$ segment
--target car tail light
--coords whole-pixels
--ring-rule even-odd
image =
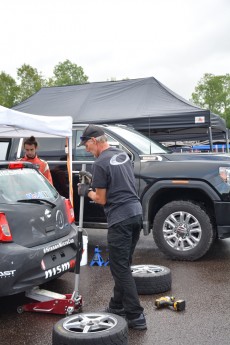
[[[20,169],[24,168],[25,164],[21,162],[10,162],[8,166],[9,169]]]
[[[9,226],[8,222],[4,213],[0,213],[0,242],[11,242],[13,241]]]
[[[71,203],[69,199],[65,199],[66,210],[67,212],[68,222],[71,223],[75,222],[74,210]]]

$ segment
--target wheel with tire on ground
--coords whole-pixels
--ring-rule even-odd
[[[80,313],[69,316],[60,320],[55,324],[53,328],[52,341],[52,345],[75,345],[73,344],[84,345],[91,344],[98,345],[128,345],[128,326],[126,320],[122,317],[114,314],[110,314],[103,312],[90,312],[88,313]]]
[[[137,289],[138,294],[144,294],[142,295],[152,294],[156,294],[165,292],[171,289],[171,285],[172,281],[170,269],[164,266],[149,264],[151,265],[132,265],[131,267],[132,275],[135,281]]]

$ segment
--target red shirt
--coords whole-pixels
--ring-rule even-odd
[[[52,177],[50,172],[48,163],[45,161],[41,159],[36,156],[32,159],[26,156],[20,159],[23,161],[25,161],[30,162],[39,166],[39,171],[48,179],[51,184],[53,184]]]

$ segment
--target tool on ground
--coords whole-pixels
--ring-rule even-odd
[[[102,266],[104,265],[104,261],[101,255],[100,254],[101,250],[100,250],[98,245],[97,245],[94,250],[94,255],[92,260],[90,264],[90,266],[99,265],[97,266]]]
[[[185,300],[179,299],[181,300],[176,300],[174,296],[163,296],[165,297],[161,297],[155,300],[155,306],[159,309],[165,307],[172,307],[174,310],[179,311],[183,311],[185,308]]]
[[[109,264],[109,258],[106,258],[108,259],[104,262],[104,266],[108,266]]]
[[[32,289],[26,292],[25,296],[36,301],[22,305],[17,308],[17,312],[20,314],[24,312],[39,312],[46,313],[70,315],[74,312],[80,312],[82,305],[82,298],[80,295],[76,296],[72,294],[61,294],[50,291],[49,290],[41,289],[37,286]]]

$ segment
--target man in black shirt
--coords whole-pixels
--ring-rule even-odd
[[[105,311],[124,316],[126,316],[129,327],[135,329],[142,330],[147,328],[145,317],[143,313],[143,308],[140,304],[135,282],[130,267],[134,250],[140,235],[142,227],[142,208],[135,187],[135,178],[131,162],[127,154],[123,151],[109,146],[106,135],[101,127],[93,125],[89,125],[84,131],[79,146],[84,145],[86,150],[94,155],[96,159],[93,165],[92,176],[92,188],[85,184],[79,184],[78,191],[79,195],[87,196],[97,203],[103,205],[108,224],[108,241],[110,269],[115,283],[114,290],[114,295],[109,302],[109,306]]]

